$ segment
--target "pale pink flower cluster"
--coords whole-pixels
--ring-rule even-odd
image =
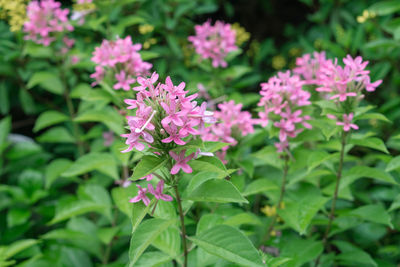
[[[364,97],[363,92],[364,89],[369,92],[373,91],[381,84],[381,80],[371,83],[369,71],[365,69],[368,64],[368,61],[363,61],[361,57],[359,56],[353,59],[349,54],[347,57],[343,59],[344,67],[338,65],[336,58],[334,62],[328,61],[320,67],[321,69],[321,78],[319,82],[319,86],[316,90],[319,92],[324,92],[329,94],[330,98],[342,102],[346,101],[348,97],[354,97],[358,100]]]
[[[152,184],[147,184],[148,188],[143,188],[139,185],[135,185],[138,187],[138,195],[133,198],[129,199],[131,203],[135,203],[141,201],[147,206],[151,202],[147,194],[148,193],[152,194],[157,200],[172,201],[173,199],[170,195],[164,194],[163,195],[164,185],[164,181],[160,180],[157,185],[155,189]]]
[[[352,127],[354,130],[358,130],[359,128],[357,125],[352,123],[354,115],[353,113],[348,113],[350,114],[343,114],[343,121],[339,121],[339,119],[335,116],[331,114],[328,114],[327,117],[331,119],[336,120],[336,125],[343,126],[343,130],[347,132],[351,130]]]
[[[310,116],[301,114],[303,113],[301,107],[306,106],[311,104],[310,99],[311,94],[302,88],[305,83],[298,75],[291,75],[290,71],[284,72],[286,73],[280,72],[275,76],[270,78],[267,83],[262,83],[260,94],[263,96],[257,105],[264,109],[259,113],[259,120],[262,126],[266,126],[270,120],[273,122],[273,126],[279,128],[279,143],[275,144],[279,152],[281,152],[289,146],[288,138],[294,138],[304,129],[300,126],[310,129],[311,125],[306,121],[310,120]]]
[[[319,84],[323,78],[322,68],[321,67],[332,62],[330,59],[326,59],[326,53],[323,51],[319,53],[315,52],[312,54],[304,54],[303,56],[296,59],[296,66],[293,70],[294,73],[300,75],[306,84]]]
[[[183,82],[176,86],[172,83],[170,77],[167,77],[165,83],[157,83],[158,75],[154,72],[150,78],[139,77],[137,82],[141,85],[133,88],[137,92],[136,99],[126,99],[125,103],[129,104],[128,109],[136,109],[136,116],[127,116],[128,122],[131,133],[122,135],[127,138],[126,143],[129,147],[122,152],[129,152],[134,148],[140,151],[146,147],[146,144],[150,147],[158,149],[162,152],[168,150],[171,156],[178,162],[185,162],[182,154],[177,155],[171,150],[180,145],[185,145],[187,141],[186,139],[192,136],[200,135],[205,123],[214,121],[213,113],[206,110],[206,102],[199,106],[195,100],[198,94],[187,96],[188,91],[184,91],[185,83]],[[183,171],[190,170],[187,168],[182,168]]]
[[[348,54],[343,60],[344,66],[339,65],[336,58],[334,61],[325,58],[325,52],[314,53],[312,57],[308,54],[296,60],[297,67],[293,70],[302,76],[307,84],[312,84],[317,86],[316,90],[324,94],[329,99],[335,101],[339,110],[337,111],[343,113],[341,122],[335,115],[328,115],[328,118],[336,120],[336,124],[343,126],[344,131],[350,131],[350,129],[358,129],[357,125],[351,123],[354,116],[352,112],[355,106],[364,96],[364,90],[370,92],[375,90],[382,82],[381,80],[371,82],[368,70],[364,69],[368,66],[368,61],[364,61],[360,56],[353,58]],[[351,103],[349,106],[348,99]]]
[[[141,44],[133,44],[130,35],[123,39],[119,38],[115,41],[103,40],[103,41],[100,47],[96,47],[93,53],[92,61],[97,64],[95,71],[90,77],[96,80],[92,85],[93,86],[102,81],[108,72],[115,78],[116,82],[113,86],[114,90],[122,89],[127,91],[131,89],[131,84],[135,83],[137,76],[148,75],[153,64],[143,61],[140,54],[137,52],[141,50]]]
[[[211,123],[215,121],[212,112],[206,111],[206,102],[198,106],[196,100],[197,94],[187,96],[188,91],[185,91],[185,83],[183,82],[176,86],[172,82],[170,77],[167,77],[164,83],[157,82],[159,77],[158,73],[153,73],[150,78],[139,77],[137,80],[140,85],[132,89],[137,91],[136,99],[126,99],[125,103],[129,105],[127,109],[134,109],[136,112],[135,116],[127,116],[130,133],[121,135],[126,138],[127,149],[121,152],[128,152],[134,149],[141,151],[147,146],[153,150],[154,154],[160,157],[171,157],[174,163],[171,168],[170,172],[173,176],[181,170],[186,173],[192,173],[192,167],[187,163],[199,154],[199,151],[186,156],[186,149],[181,149],[178,153],[179,146],[185,145],[192,138],[197,135],[200,135],[204,128],[206,123]],[[142,200],[147,205],[151,202],[145,193],[152,193],[157,199],[168,201],[173,200],[170,196],[162,194],[164,185],[164,181],[160,180],[155,190],[149,183],[148,189],[139,187],[139,194],[130,201],[135,202]],[[140,179],[151,180],[154,175],[150,174]]]
[[[216,68],[219,66],[226,67],[227,63],[225,59],[229,52],[237,50],[238,48],[235,44],[236,32],[232,29],[231,25],[217,20],[213,26],[209,20],[202,25],[196,25],[195,28],[196,35],[188,37],[188,40],[192,43],[195,48],[197,54],[198,54],[204,59],[212,59],[212,66]]]
[[[205,141],[224,142],[230,145],[224,147],[221,152],[217,152],[217,155],[225,164],[226,162],[225,158],[228,148],[237,144],[237,138],[238,139],[247,135],[254,132],[253,126],[258,122],[250,116],[252,115],[247,111],[242,111],[242,104],[236,104],[233,100],[226,102],[224,102],[218,105],[219,110],[215,112],[214,118],[218,121],[209,127],[205,128],[202,134],[202,139]]]
[[[55,33],[67,31],[71,31],[75,28],[70,24],[68,17],[69,11],[70,10],[61,8],[61,3],[53,0],[46,0],[36,1],[34,0],[29,3],[27,7],[27,16],[28,20],[24,24],[24,30],[27,34],[25,37],[25,39],[34,41],[39,44],[43,44],[45,46],[49,46],[56,38]]]

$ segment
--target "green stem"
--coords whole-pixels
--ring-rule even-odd
[[[325,250],[327,243],[327,242],[332,225],[334,218],[335,211],[336,207],[336,201],[337,201],[340,184],[340,182],[342,175],[343,164],[344,160],[345,152],[346,139],[347,133],[343,131],[342,133],[341,142],[341,146],[339,163],[335,188],[333,199],[332,198],[331,210],[329,214],[329,219],[327,227],[324,234],[323,240],[323,244],[324,250]],[[319,255],[315,262],[315,267],[319,265],[321,255]]]
[[[284,159],[284,164],[282,181],[279,199],[276,206],[276,212],[272,219],[272,221],[269,226],[266,233],[261,242],[261,244],[263,244],[269,240],[271,233],[276,222],[278,217],[278,210],[281,208],[285,191],[285,189],[287,177],[289,166],[289,156],[286,155]]]
[[[186,231],[184,221],[184,213],[182,208],[181,199],[180,197],[178,188],[176,184],[173,187],[175,191],[175,194],[178,205],[180,219],[181,225],[181,233],[183,246],[184,254],[184,262],[183,267],[187,267],[187,256],[188,254],[186,236]]]

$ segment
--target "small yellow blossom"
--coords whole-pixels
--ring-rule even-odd
[[[149,49],[151,45],[152,45],[157,43],[157,39],[153,38],[151,38],[149,39],[143,43],[143,49]]]
[[[356,17],[358,23],[363,23],[367,21],[367,20],[371,18],[375,18],[376,17],[376,13],[372,11],[364,10],[362,14],[363,15],[357,16],[357,19]]]
[[[274,237],[277,236],[277,232],[275,230],[271,230],[270,235],[270,236]]]
[[[73,10],[75,11],[79,11],[79,12],[83,11],[87,11],[96,9],[96,5],[94,3],[90,3],[86,2],[88,3],[80,3],[82,4],[75,3],[73,6]],[[76,0],[73,2],[77,2]]]
[[[286,62],[285,58],[281,55],[277,55],[272,58],[272,67],[277,70],[279,70],[285,67],[286,63]]]
[[[21,29],[23,25],[26,20],[26,7],[28,0],[0,0],[0,19],[8,20],[8,22],[10,26],[10,30],[14,32],[17,31],[21,30]]]
[[[139,25],[139,30],[140,34],[146,34],[152,32],[154,30],[154,26],[153,26],[149,24],[142,24],[144,25]]]
[[[276,208],[277,207],[273,206],[266,205],[265,207],[261,208],[261,212],[263,212],[266,216],[271,217],[276,215]]]
[[[240,25],[239,23],[235,23],[232,25],[232,29],[236,32],[236,43],[239,47],[241,45],[250,39],[250,33],[248,32],[246,32],[245,28]]]

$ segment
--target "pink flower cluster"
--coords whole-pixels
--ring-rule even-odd
[[[137,77],[143,75],[148,75],[152,65],[149,63],[142,60],[141,56],[138,52],[141,48],[141,44],[133,44],[130,35],[124,39],[119,38],[115,41],[103,40],[103,41],[100,47],[96,47],[93,53],[92,61],[97,64],[95,71],[90,77],[96,80],[92,85],[93,86],[97,84],[103,80],[109,70],[117,82],[114,84],[113,88],[117,90],[122,88],[122,89],[127,91],[131,89],[131,84],[135,83]]]
[[[267,83],[262,83],[260,93],[262,97],[257,105],[263,107],[263,109],[259,114],[261,125],[266,126],[271,119],[275,127],[279,128],[279,138],[280,142],[275,145],[280,153],[289,146],[288,138],[294,138],[304,129],[300,126],[310,129],[311,125],[306,121],[311,119],[309,115],[302,115],[302,111],[301,107],[312,104],[309,100],[310,96],[310,93],[302,89],[305,82],[301,80],[298,75],[291,75],[290,71],[284,72],[280,72],[275,76],[270,78]]]
[[[212,26],[209,20],[202,25],[196,25],[195,28],[196,36],[189,36],[188,39],[192,43],[195,48],[197,54],[198,54],[204,59],[211,59],[213,67],[217,68],[218,66],[225,67],[227,66],[225,59],[228,53],[237,50],[238,48],[235,44],[236,33],[231,27],[231,25],[220,21],[215,22],[214,26]]]
[[[332,62],[330,59],[326,59],[325,52],[314,52],[312,56],[309,54],[304,54],[303,56],[296,59],[296,66],[293,70],[294,73],[300,75],[303,80],[304,80],[305,84],[318,84],[322,81],[323,77],[323,73],[321,67],[331,63]]]
[[[58,32],[71,31],[75,28],[70,24],[68,17],[69,11],[70,10],[61,8],[61,3],[53,0],[45,0],[37,1],[33,0],[35,1],[31,1],[27,7],[27,16],[28,20],[24,25],[24,30],[27,34],[25,37],[25,39],[34,41],[39,44],[43,44],[45,46],[49,46],[56,38],[54,34]]]
[[[158,79],[158,74],[154,73],[150,78],[139,77],[137,82],[141,85],[132,89],[138,92],[135,99],[126,99],[125,102],[129,105],[128,109],[136,109],[136,116],[127,116],[130,133],[121,136],[127,138],[126,143],[129,147],[121,152],[129,152],[134,148],[140,151],[144,149],[147,145],[162,152],[168,151],[171,157],[175,159],[177,166],[185,172],[191,173],[191,169],[185,165],[194,155],[186,157],[184,152],[177,155],[171,150],[180,145],[185,145],[190,136],[200,135],[205,123],[213,122],[214,118],[212,112],[206,111],[206,102],[199,106],[195,100],[197,95],[185,96],[189,91],[184,91],[185,83],[183,82],[176,87],[168,76],[164,84],[160,83],[154,85]],[[178,171],[173,166],[171,173],[175,175]]]
[[[143,202],[146,206],[150,204],[150,200],[146,193],[148,193],[152,194],[156,199],[161,200],[168,201],[172,201],[173,199],[170,195],[164,194],[163,195],[164,185],[164,181],[160,180],[157,185],[155,189],[154,188],[152,184],[147,184],[148,188],[143,188],[139,185],[137,185],[138,189],[138,195],[133,198],[129,199],[131,203],[135,203],[140,201],[144,201]]]
[[[213,124],[209,127],[205,128],[202,134],[202,139],[205,141],[209,141],[222,142],[229,143],[229,146],[224,147],[221,152],[216,152],[219,158],[226,163],[225,156],[226,156],[226,152],[230,146],[236,146],[238,138],[243,137],[249,134],[254,132],[253,124],[256,124],[256,120],[252,118],[250,112],[246,111],[242,111],[242,104],[236,104],[232,99],[231,101],[222,103],[218,105],[219,111],[215,111],[215,116],[214,116],[218,123]]]
[[[364,61],[360,56],[353,58],[348,54],[343,60],[344,66],[339,65],[336,58],[334,61],[325,58],[325,52],[317,53],[315,52],[312,57],[308,54],[301,57],[296,60],[297,67],[293,70],[304,78],[306,84],[312,84],[317,86],[316,91],[323,93],[329,100],[334,100],[337,105],[338,109],[343,115],[343,121],[339,121],[337,117],[333,115],[328,115],[328,118],[336,120],[336,124],[343,126],[344,131],[350,131],[351,128],[357,130],[358,126],[351,123],[354,116],[352,112],[356,104],[364,97],[363,90],[370,92],[375,90],[382,82],[381,80],[371,82],[369,71],[365,69],[368,65],[368,61]],[[348,104],[347,100],[351,100],[351,105]]]

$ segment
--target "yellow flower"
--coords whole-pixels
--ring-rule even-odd
[[[285,68],[286,62],[285,58],[281,55],[277,55],[272,58],[272,67],[277,70],[282,69],[284,66]]]
[[[76,11],[87,11],[96,9],[96,5],[93,3],[84,3],[80,4],[76,3],[73,6],[73,10]],[[74,2],[77,2],[77,0],[74,0]]]
[[[245,28],[241,26],[240,25],[239,23],[235,23],[232,25],[232,29],[236,32],[236,44],[239,46],[244,43],[250,39],[250,33],[248,32],[246,32]]]
[[[147,49],[151,47],[150,46],[157,43],[157,39],[153,38],[152,38],[148,39],[148,40],[144,42],[143,47],[143,49]]]
[[[26,19],[26,5],[28,1],[29,0],[0,0],[0,18],[6,20],[8,19],[8,22],[10,26],[10,30],[14,32],[19,31],[22,27]]]
[[[357,21],[358,23],[362,23],[366,22],[369,18],[374,18],[376,17],[376,13],[372,11],[364,10],[362,14],[363,15],[357,16]]]
[[[274,206],[270,206],[266,205],[265,207],[261,208],[261,212],[265,214],[267,217],[271,217],[275,215],[276,213],[276,207]]]
[[[144,25],[139,25],[139,32],[142,34],[144,34],[152,32],[154,30],[154,26],[153,26],[149,24],[142,24]]]

